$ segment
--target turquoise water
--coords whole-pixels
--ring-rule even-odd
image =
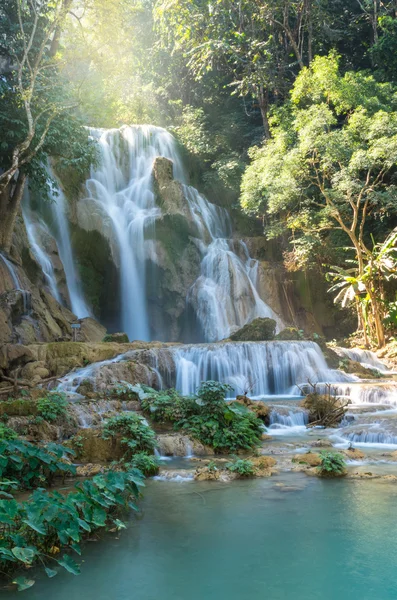
[[[393,600],[397,597],[397,529],[396,520],[397,486],[386,482],[348,481],[325,481],[299,474],[286,474],[262,480],[234,482],[229,484],[149,482],[142,503],[144,515],[117,539],[113,537],[94,543],[87,543],[83,557],[82,574],[77,577],[64,573],[50,580],[40,575],[34,588],[17,596],[27,600],[191,600]],[[1,592],[0,597],[5,599],[16,598],[16,593]]]

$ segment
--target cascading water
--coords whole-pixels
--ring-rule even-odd
[[[60,186],[56,187],[51,183],[57,179],[49,166],[48,168],[51,201],[49,204],[52,220],[50,227],[51,231],[55,237],[60,257],[65,273],[70,302],[72,312],[80,318],[88,317],[92,314],[85,300],[79,275],[76,269],[74,259],[71,243],[68,219],[67,218],[67,202]]]
[[[86,230],[97,229],[110,241],[114,262],[119,266],[121,287],[121,325],[131,339],[147,340],[158,337],[158,332],[150,331],[146,289],[146,263],[154,248],[153,239],[145,239],[155,237],[155,221],[162,216],[161,209],[157,206],[153,188],[153,162],[158,157],[166,157],[172,161],[175,180],[182,181],[186,207],[197,230],[196,242],[202,256],[201,274],[188,293],[187,299],[194,309],[202,328],[205,340],[212,341],[227,337],[230,333],[256,317],[273,317],[280,324],[280,320],[258,295],[255,283],[255,262],[249,256],[246,248],[241,242],[232,242],[230,218],[227,211],[209,202],[193,188],[183,184],[185,179],[182,165],[174,138],[162,128],[151,126],[125,126],[120,129],[104,130],[91,128],[90,133],[98,142],[100,150],[99,167],[92,170],[91,176],[86,183],[88,197],[78,203],[79,223]],[[236,243],[240,246],[236,253]]]
[[[330,370],[318,345],[313,342],[246,342],[242,343],[231,343],[189,346],[182,346],[173,350],[176,375],[176,388],[186,395],[193,394],[203,380],[217,380],[231,384],[237,394],[247,390],[251,396],[258,397],[273,394],[286,394],[297,393],[293,386],[309,381],[350,381],[352,377],[342,372]]]
[[[195,310],[207,341],[214,341],[227,338],[235,330],[257,317],[269,317],[275,319],[278,325],[281,325],[281,320],[260,297],[256,288],[256,278],[258,262],[250,258],[246,245],[242,242],[237,242],[244,257],[244,262],[236,253],[233,240],[230,239],[232,229],[229,215],[226,210],[210,203],[195,188],[184,186],[185,194],[193,218],[201,235],[200,248],[202,253],[201,274],[188,292],[188,300]]]
[[[343,372],[329,369],[318,345],[313,342],[232,342],[208,344],[172,346],[147,350],[130,351],[113,359],[85,367],[63,378],[58,388],[66,392],[75,392],[80,382],[88,379],[94,382],[101,379],[105,366],[111,370],[113,363],[129,361],[148,365],[148,371],[159,387],[175,387],[184,395],[194,394],[202,381],[216,380],[230,384],[234,389],[230,397],[247,391],[250,396],[259,397],[270,395],[281,395],[296,394],[294,385],[308,381],[352,381],[353,377]]]
[[[375,369],[382,373],[386,374],[391,372],[386,365],[379,360],[376,354],[368,350],[364,350],[359,348],[354,348],[352,349],[348,348],[336,347],[335,350],[342,358],[347,358],[353,361],[359,362],[363,366],[370,369]]]
[[[31,311],[31,295],[29,291],[23,289],[20,279],[16,270],[14,266],[10,260],[8,260],[4,254],[0,253],[0,257],[2,260],[9,274],[14,286],[14,289],[20,292],[22,296],[24,309],[24,315],[28,315]]]
[[[49,235],[48,229],[45,223],[41,220],[34,221],[28,204],[27,203],[23,205],[22,212],[30,246],[33,253],[44,274],[50,291],[52,295],[58,302],[62,303],[55,276],[53,264],[40,243],[40,234]]]
[[[101,222],[100,227],[104,235],[110,240],[114,260],[119,265],[121,286],[121,326],[131,339],[150,340],[150,334],[145,291],[146,283],[145,263],[147,256],[145,240],[145,231],[154,224],[156,218],[162,213],[155,203],[152,181],[152,171],[154,159],[160,155],[173,161],[175,177],[183,180],[183,173],[173,137],[163,129],[152,126],[126,127],[119,129],[104,130],[100,129],[90,129],[91,135],[98,141],[100,152],[100,163],[98,168],[92,170],[90,179],[86,183],[88,196],[80,210],[80,223],[87,229],[91,229],[94,217],[98,217]]]

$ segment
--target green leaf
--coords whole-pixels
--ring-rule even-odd
[[[89,532],[91,531],[91,527],[90,526],[85,520],[78,518],[78,520],[77,520],[80,526],[83,529]]]
[[[12,552],[17,559],[26,564],[31,564],[36,554],[36,550],[34,548],[26,547],[14,547],[13,549],[12,547]]]
[[[27,520],[23,520],[23,522],[40,534],[45,535],[47,532],[44,526],[41,524],[33,522],[32,520],[26,519]]]
[[[68,555],[64,554],[62,558],[57,561],[59,565],[63,567],[69,572],[75,575],[79,575],[80,573],[80,568],[78,564]]]
[[[58,573],[57,571],[48,567],[45,567],[45,571],[48,577],[51,578],[55,577]]]
[[[25,577],[21,576],[14,579],[12,583],[16,584],[17,586],[18,591],[23,591],[33,586],[35,582],[35,580],[28,579]]]

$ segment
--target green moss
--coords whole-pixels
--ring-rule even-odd
[[[0,402],[0,415],[3,416],[5,415],[10,416],[29,416],[37,414],[37,406],[36,402],[30,399],[21,398],[21,399],[10,400],[2,402]]]
[[[129,339],[127,334],[125,333],[115,333],[111,334],[106,334],[102,341],[106,343],[112,342],[117,343],[129,343]]]
[[[305,339],[304,333],[303,331],[293,327],[288,327],[279,332],[275,337],[276,340],[287,341],[297,341]]]
[[[230,336],[230,339],[234,341],[266,341],[273,340],[275,336],[276,326],[276,321],[270,318],[257,318],[252,321]]]

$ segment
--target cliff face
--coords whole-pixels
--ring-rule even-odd
[[[72,339],[71,323],[78,323],[78,318],[67,307],[62,305],[51,295],[44,274],[31,249],[22,218],[20,216],[15,232],[10,256],[0,255],[0,344],[11,343],[31,344],[37,342],[46,342]],[[79,334],[82,340],[91,341],[97,341],[105,335],[106,329],[92,319],[84,319],[79,321],[81,326]],[[57,271],[60,288],[64,285],[64,295],[68,297],[62,265],[54,242],[52,242],[53,261]]]

